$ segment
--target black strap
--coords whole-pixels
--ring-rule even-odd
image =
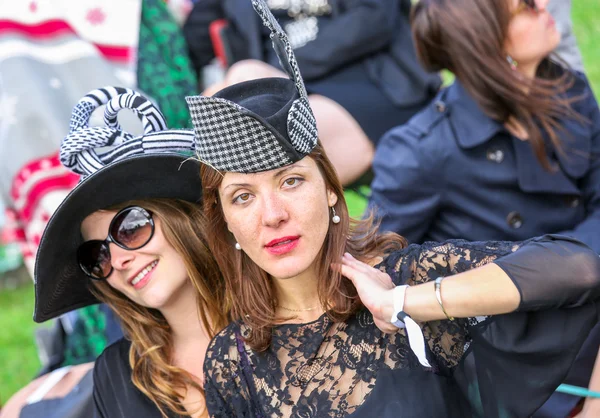
[[[250,396],[249,402],[256,418],[265,418],[261,411],[260,406],[255,404],[259,400],[256,390],[253,377],[251,371],[251,364],[244,346],[244,341],[238,328],[235,332],[237,349],[240,356],[240,360],[243,376],[246,381]]]

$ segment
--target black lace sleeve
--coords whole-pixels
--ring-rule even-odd
[[[384,267],[396,284],[417,284],[466,271],[493,262],[505,271],[519,289],[521,302],[517,312],[491,317],[464,318],[453,321],[432,321],[421,325],[430,350],[434,371],[452,378],[467,397],[477,416],[494,417],[526,417],[539,407],[562,381],[591,328],[598,320],[598,300],[600,293],[600,258],[585,245],[571,238],[553,235],[547,235],[519,243],[505,242],[468,242],[460,240],[411,246],[390,255],[384,262]]]
[[[244,350],[243,344],[238,345],[239,325],[236,323],[232,323],[218,334],[212,341],[207,351],[204,365],[205,383],[204,387],[207,409],[212,418],[228,418],[232,417],[249,418],[258,418],[260,417],[251,411],[252,398],[250,395],[250,380],[245,377],[252,371],[240,356],[240,350]]]

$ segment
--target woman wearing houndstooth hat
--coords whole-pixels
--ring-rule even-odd
[[[370,167],[379,138],[388,130],[406,122],[428,104],[442,84],[438,74],[425,72],[418,63],[411,37],[409,19],[412,0],[267,0],[266,3],[287,34],[305,81],[309,100],[320,130],[320,139],[344,185],[357,181],[364,182],[367,176],[360,178]],[[221,82],[206,85],[205,96],[242,81],[265,77],[286,77],[270,44],[268,34],[257,16],[251,16],[250,0],[205,0],[196,2],[183,28],[195,67],[200,68],[212,61],[215,54],[208,39],[210,21],[225,19],[229,25],[221,33],[225,46],[228,68]]]
[[[600,290],[600,258],[586,246],[569,238],[549,235],[518,243],[452,241],[409,246],[396,234],[379,234],[371,219],[351,221],[336,173],[317,140],[317,133],[297,67],[286,37],[262,0],[253,0],[253,5],[272,34],[273,43],[291,79],[258,80],[229,87],[210,97],[188,97],[200,157],[206,164],[201,167],[205,211],[209,222],[208,241],[224,276],[235,321],[217,335],[207,350],[205,391],[209,412],[213,417],[252,416],[376,417],[417,416],[421,417],[528,416],[543,403],[561,381],[586,334],[595,323]]]
[[[69,135],[63,140],[60,151],[61,163],[81,176],[81,181],[65,199],[50,220],[40,243],[35,270],[35,286],[36,296],[34,318],[37,322],[48,320],[70,310],[101,301],[109,305],[120,318],[126,337],[107,348],[96,362],[94,374],[94,396],[96,412],[99,417],[128,417],[207,416],[202,389],[202,357],[211,335],[226,324],[222,278],[205,242],[205,223],[201,205],[201,187],[198,177],[199,164],[194,159],[194,140],[191,131],[167,130],[164,117],[152,103],[134,90],[109,87],[90,92],[74,107]],[[144,134],[136,137],[122,131],[117,120],[117,112],[126,108],[136,112],[144,124]],[[105,103],[104,127],[88,127],[92,112]]]

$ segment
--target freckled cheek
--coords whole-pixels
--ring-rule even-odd
[[[258,245],[258,234],[254,231],[252,229],[240,228],[237,233],[234,234],[237,240],[244,248],[247,248]]]
[[[251,248],[259,244],[259,235],[256,220],[254,217],[244,217],[240,216],[239,219],[229,223],[230,230],[239,244],[247,250],[251,250]]]
[[[320,201],[316,202],[309,206],[313,210],[306,210],[302,211],[303,222],[305,231],[309,232],[311,236],[320,237],[326,233],[329,226],[330,216],[327,205]]]

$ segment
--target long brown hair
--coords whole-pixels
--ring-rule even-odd
[[[187,387],[192,387],[203,393],[202,388],[195,382],[190,373],[172,365],[173,345],[170,327],[162,314],[157,310],[144,307],[135,303],[103,281],[94,281],[91,290],[99,299],[109,305],[120,319],[125,334],[131,341],[129,360],[132,371],[132,381],[137,388],[155,403],[165,418],[165,408],[186,417],[188,413],[179,400],[184,397]],[[203,325],[211,337],[228,323],[224,301],[224,286],[218,267],[207,246],[205,236],[206,222],[200,205],[173,199],[149,199],[126,202],[109,209],[118,210],[131,205],[143,207],[153,213],[156,218],[160,219],[163,233],[167,242],[182,256],[189,277],[198,295],[198,313]]]
[[[542,134],[544,130],[557,152],[564,151],[556,131],[561,130],[560,118],[584,119],[570,107],[579,97],[567,98],[565,94],[573,85],[575,80],[570,71],[552,61],[547,57],[542,62],[534,79],[530,80],[511,69],[504,51],[504,42],[507,37],[511,13],[506,0],[421,0],[414,5],[411,16],[412,31],[418,57],[423,66],[430,71],[448,70],[452,72],[478,104],[489,117],[504,124],[512,118],[520,123],[529,135],[529,141],[539,162],[548,170],[553,168],[548,159]]]
[[[255,350],[260,351],[267,349],[271,341],[271,328],[282,321],[275,316],[276,293],[272,282],[265,271],[253,262],[244,252],[234,250],[232,239],[228,231],[219,198],[218,189],[223,178],[221,173],[206,165],[201,166],[201,176],[203,187],[205,213],[209,221],[207,232],[209,245],[225,278],[226,290],[233,318],[242,320],[249,326],[250,332],[245,341]],[[326,187],[334,192],[339,197],[334,207],[341,219],[340,223],[330,227],[318,258],[318,292],[321,304],[325,307],[329,316],[335,321],[342,321],[358,310],[361,306],[356,290],[350,280],[343,278],[340,273],[331,270],[330,265],[334,262],[339,262],[344,252],[348,252],[359,259],[369,261],[391,250],[402,248],[406,245],[406,241],[395,233],[379,234],[372,216],[360,221],[350,219],[344,197],[343,188],[332,164],[319,143],[309,156],[314,160],[325,180]]]

